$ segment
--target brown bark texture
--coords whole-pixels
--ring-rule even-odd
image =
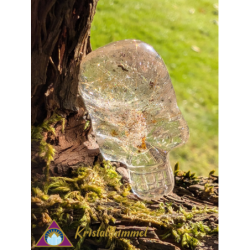
[[[82,58],[91,52],[90,37],[90,30],[98,0],[31,0],[31,7],[31,110],[32,126],[38,126],[47,119],[55,112],[65,119],[65,125],[61,121],[54,123],[55,133],[47,132],[43,132],[43,136],[46,142],[53,146],[56,151],[49,170],[51,176],[67,176],[75,168],[80,164],[88,166],[93,166],[96,161],[101,158],[98,146],[93,135],[91,126],[85,126],[91,122],[88,114],[84,107],[84,102],[78,94],[78,78],[80,63]],[[218,201],[209,199],[212,198],[204,196],[204,192],[200,192],[200,187],[194,187],[188,190],[180,186],[176,186],[174,192],[169,196],[164,198],[160,201],[170,202],[177,207],[181,205],[189,209],[194,206],[201,207],[205,205],[212,207],[217,207]],[[155,228],[153,224],[149,231],[148,238],[131,239],[134,246],[140,249],[180,249],[181,245],[169,240],[161,241],[158,236],[162,233],[159,228]],[[46,167],[46,163],[39,155],[39,142],[34,141],[31,146],[32,168],[31,166],[32,178],[39,179],[44,179],[44,171]],[[116,225],[122,229],[127,230],[144,230],[147,225],[141,225],[134,221],[127,219],[128,220],[117,221]],[[218,237],[206,239],[204,249],[218,249],[217,243]],[[214,214],[210,214],[203,218],[194,218],[194,220],[208,221],[209,223],[218,222],[218,217]],[[124,181],[127,181],[126,170],[122,164],[118,163],[116,165],[117,172],[123,176]],[[99,246],[90,239],[86,239],[85,243],[96,247],[96,249],[101,249],[105,246]],[[37,237],[43,233],[43,229],[39,229],[33,231]],[[153,209],[157,208],[158,201],[149,208]],[[131,194],[131,198],[138,199]]]
[[[55,148],[56,152],[54,160],[50,165],[50,172],[61,175],[66,174],[70,166],[75,165],[80,162],[89,165],[93,165],[95,158],[99,153],[98,146],[92,138],[91,131],[84,129],[85,125],[89,118],[83,107],[83,102],[78,94],[78,75],[81,58],[85,56],[91,51],[90,40],[90,27],[96,10],[97,0],[32,0],[31,5],[31,111],[32,125],[37,126],[50,117],[55,110],[60,115],[65,118],[65,130],[62,134],[61,123],[55,124],[56,135],[49,133],[44,133],[44,138]],[[39,145],[33,141],[32,146],[32,174],[42,174],[45,164],[38,155],[39,149]]]

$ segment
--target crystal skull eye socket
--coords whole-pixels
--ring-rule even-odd
[[[142,198],[147,200],[160,198],[172,191],[174,184],[173,174],[168,159],[168,154],[170,150],[185,143],[189,136],[188,127],[177,105],[175,94],[168,71],[162,59],[152,46],[137,40],[124,40],[111,43],[92,52],[83,59],[80,66],[79,83],[79,89],[91,118],[93,129],[102,154],[106,160],[122,162],[128,166],[132,190]]]

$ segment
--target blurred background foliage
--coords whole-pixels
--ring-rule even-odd
[[[135,1],[129,0],[100,0],[97,7],[97,11],[91,29],[91,44],[93,50],[111,42],[126,39],[138,39],[152,45],[161,56],[166,64],[169,71],[176,94],[178,105],[184,116],[190,128],[190,138],[186,145],[171,151],[170,158],[172,166],[178,161],[182,170],[190,170],[200,175],[208,175],[208,172],[214,168],[218,174],[218,2],[211,0],[139,0]]]

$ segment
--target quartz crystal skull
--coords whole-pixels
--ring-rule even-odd
[[[174,186],[174,180],[167,153],[172,149],[185,143],[189,136],[188,127],[177,105],[175,94],[167,68],[159,55],[149,44],[136,40],[123,40],[111,43],[88,54],[82,61],[80,67],[79,82],[80,92],[90,115],[94,132],[102,154],[106,160],[122,162],[127,165],[133,192],[143,199],[157,199],[171,192]]]

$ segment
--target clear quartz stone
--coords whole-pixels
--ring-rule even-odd
[[[167,68],[159,55],[149,44],[136,40],[124,40],[111,43],[92,52],[83,59],[80,67],[79,82],[80,92],[90,115],[94,132],[102,154],[106,160],[122,162],[128,166],[130,179],[133,192],[143,199],[157,199],[171,192],[174,186],[174,180],[172,170],[168,158],[168,154],[170,150],[185,143],[189,136],[188,127],[177,105],[175,94]]]

